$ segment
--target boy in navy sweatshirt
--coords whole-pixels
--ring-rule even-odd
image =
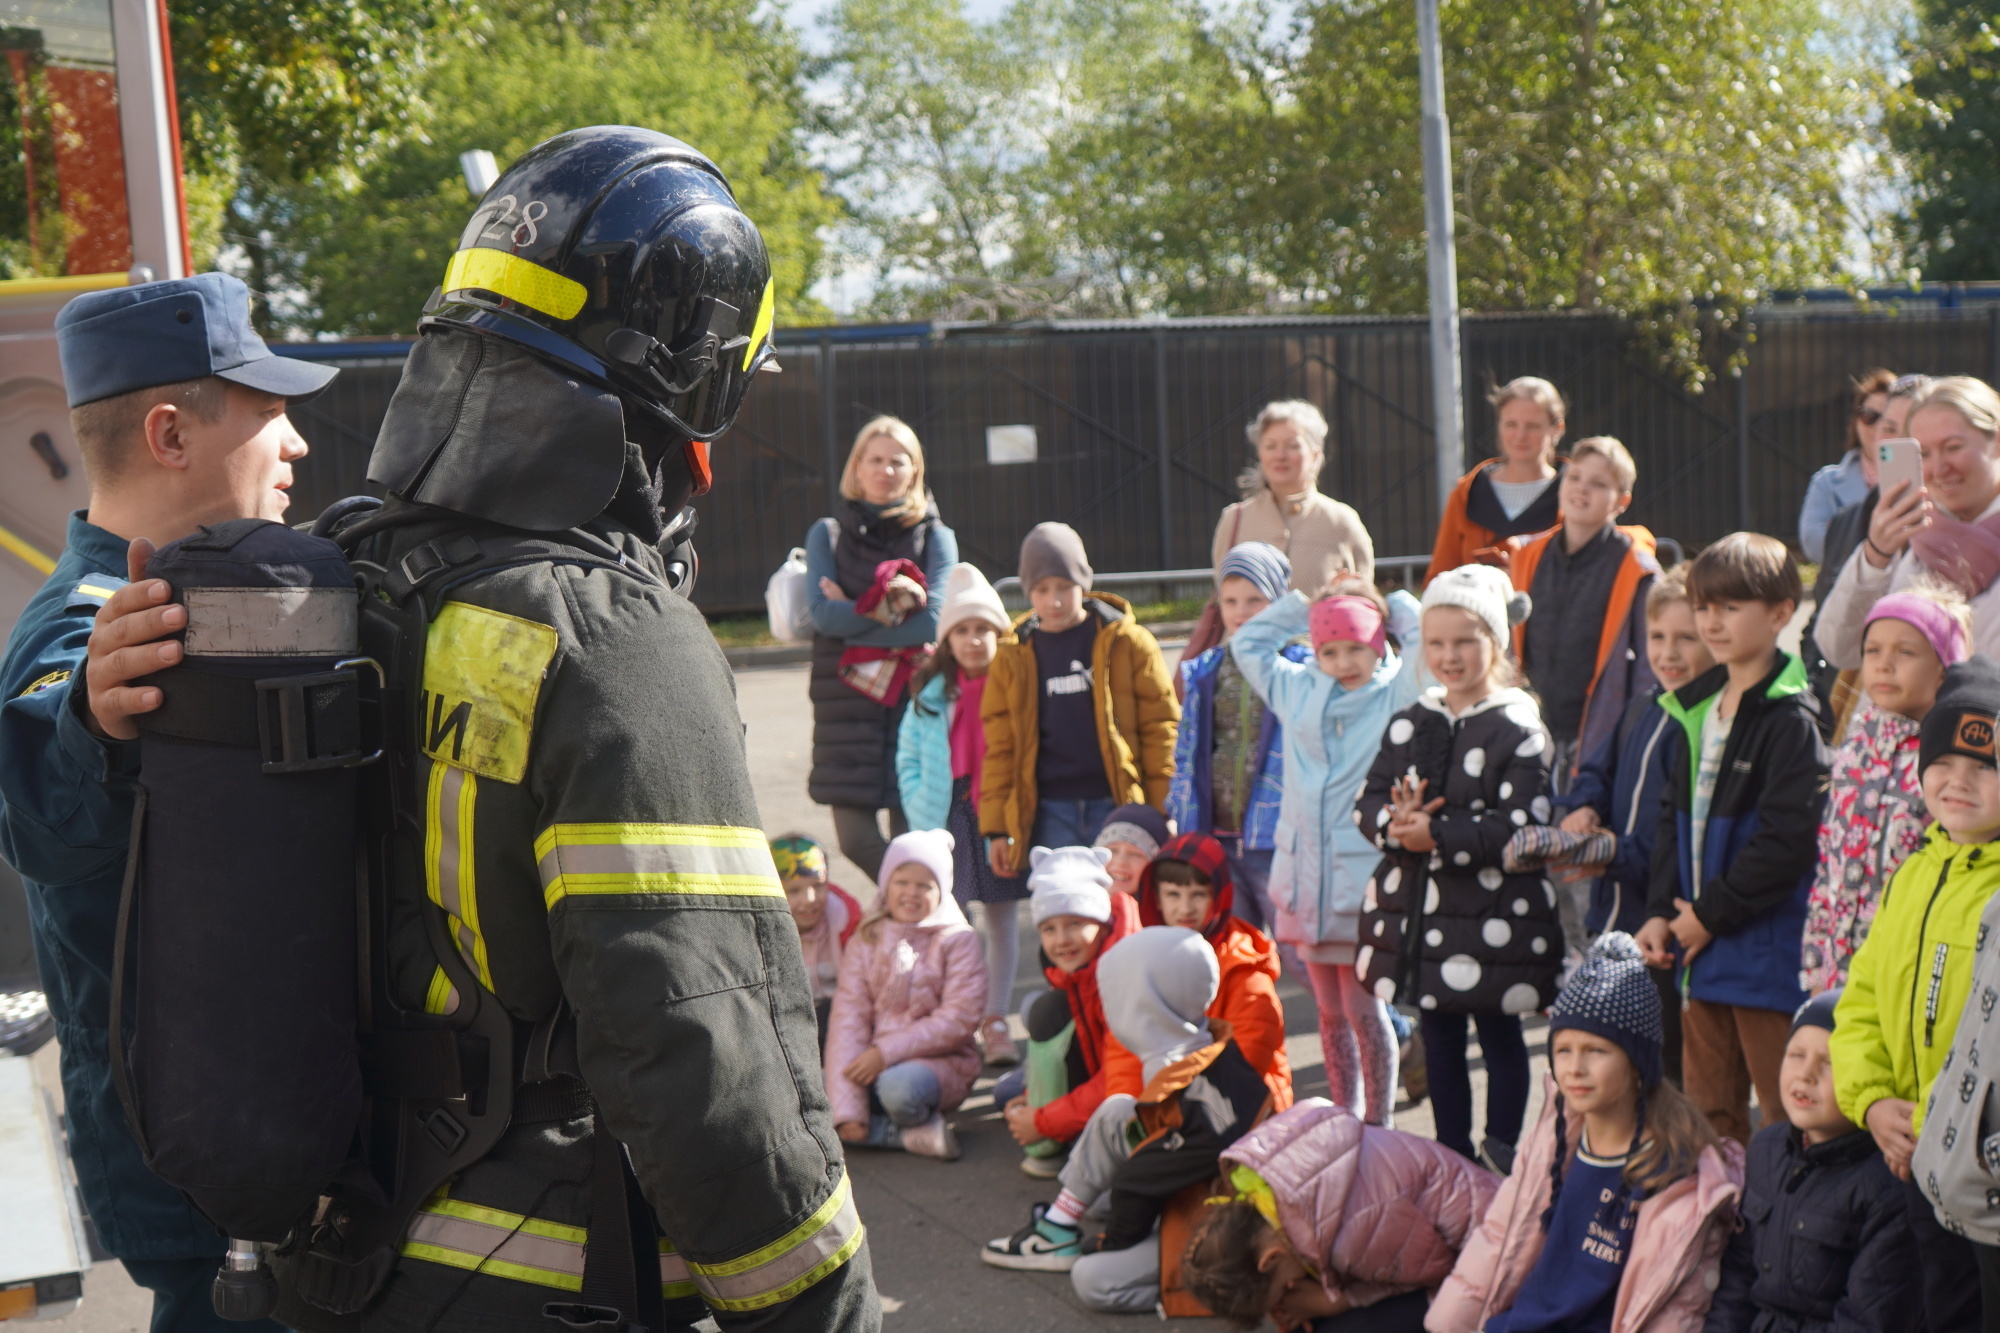
[[[1583,836],[1604,829],[1617,839],[1613,857],[1593,884],[1585,925],[1592,939],[1610,930],[1636,935],[1645,924],[1653,852],[1675,743],[1684,733],[1659,703],[1663,694],[1688,684],[1715,665],[1697,630],[1683,566],[1653,579],[1645,604],[1647,659],[1658,683],[1629,701],[1617,727],[1580,766],[1569,792],[1555,799],[1563,831]],[[1681,1082],[1680,999],[1671,970],[1654,968],[1651,973],[1661,993],[1664,1032],[1662,1054],[1665,1076],[1678,1086]]]
[[[1776,646],[1803,593],[1800,573],[1787,548],[1768,536],[1743,531],[1711,544],[1693,563],[1687,581],[1698,629],[1718,665],[1660,701],[1685,730],[1673,752],[1654,856],[1646,922],[1637,940],[1652,967],[1681,964],[1683,1069],[1686,1093],[1718,1132],[1748,1145],[1750,1089],[1772,1116],[1780,1105],[1779,1077],[1793,1014],[1805,999],[1796,974],[1831,759],[1817,725],[1818,705],[1799,659]]]

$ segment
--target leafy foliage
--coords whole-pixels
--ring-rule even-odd
[[[1996,155],[2000,155],[2000,7],[1991,0],[1924,0],[1918,5],[1921,30],[1912,52],[1911,77],[1892,105],[1889,121],[1892,140],[1907,157],[1916,189],[1910,220],[1912,254],[1926,279],[1948,281],[2000,278],[2000,175],[1995,172]]]
[[[439,279],[474,203],[462,181],[458,153],[487,147],[503,165],[539,141],[580,124],[619,123],[653,127],[687,140],[714,158],[765,235],[778,285],[781,319],[798,317],[814,275],[820,230],[833,210],[798,148],[797,54],[768,30],[718,10],[706,27],[700,7],[630,3],[593,8],[524,5],[496,12],[436,55],[417,90],[426,116],[402,139],[359,166],[344,183],[334,172],[261,192],[244,211],[254,254],[273,284],[303,291],[304,304],[280,317],[296,327],[356,334],[413,332],[419,308]]]

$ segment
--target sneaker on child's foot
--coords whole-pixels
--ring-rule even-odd
[[[1024,1175],[1037,1179],[1054,1179],[1058,1177],[1067,1159],[1067,1154],[1058,1152],[1047,1156],[1024,1155],[1021,1161],[1020,1168]]]
[[[901,1147],[907,1152],[948,1161],[960,1157],[960,1146],[954,1130],[941,1114],[934,1114],[931,1118],[921,1124],[902,1128],[900,1132]]]
[[[1494,1173],[1502,1177],[1510,1176],[1516,1156],[1515,1146],[1488,1138],[1482,1141],[1479,1151],[1479,1161]]]
[[[1011,1035],[1006,1018],[993,1015],[984,1021],[979,1036],[979,1042],[983,1050],[985,1063],[994,1066],[1015,1066],[1021,1062],[1021,1055],[1018,1047]]]
[[[1011,1269],[1067,1272],[1074,1267],[1080,1255],[1081,1233],[1079,1228],[1050,1222],[1046,1216],[1048,1204],[1033,1205],[1031,1221],[1011,1236],[988,1241],[980,1257],[989,1265]]]

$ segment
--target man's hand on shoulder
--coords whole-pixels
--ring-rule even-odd
[[[110,739],[133,740],[139,732],[133,716],[159,708],[164,698],[157,687],[133,685],[129,682],[179,663],[183,645],[166,637],[186,626],[186,608],[168,602],[171,590],[165,580],[144,578],[145,566],[156,548],[142,537],[128,547],[129,583],[119,589],[95,614],[95,625],[88,642],[86,672],[89,705],[84,718],[93,734]]]

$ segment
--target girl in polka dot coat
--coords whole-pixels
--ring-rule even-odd
[[[1437,684],[1393,717],[1357,802],[1356,823],[1384,853],[1366,887],[1357,971],[1378,996],[1419,1007],[1438,1141],[1474,1157],[1466,1017],[1475,1022],[1488,1075],[1485,1158],[1502,1174],[1511,1162],[1529,1095],[1529,1064],[1519,1016],[1548,1006],[1555,997],[1563,951],[1554,886],[1537,873],[1506,873],[1504,847],[1521,826],[1548,822],[1550,741],[1533,696],[1512,685],[1513,669],[1505,654],[1510,624],[1526,618],[1528,602],[1497,569],[1470,565],[1435,578],[1424,594],[1422,630],[1425,667]]]

